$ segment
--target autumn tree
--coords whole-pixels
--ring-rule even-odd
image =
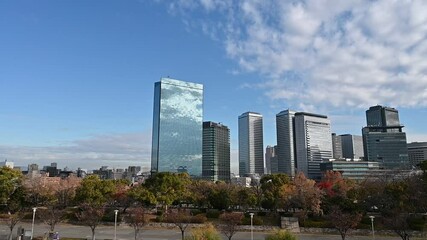
[[[341,236],[342,240],[346,240],[345,239],[348,234],[350,230],[355,229],[360,222],[362,218],[362,213],[347,211],[349,212],[343,211],[343,209],[337,206],[333,206],[327,216],[327,217],[333,226],[337,229]]]
[[[238,229],[238,226],[242,223],[243,217],[243,213],[235,212],[227,213],[227,212],[220,215],[220,220],[221,224],[218,226],[220,231],[230,240],[231,240],[233,236],[237,233]]]
[[[65,210],[61,209],[54,205],[53,205],[43,208],[38,208],[38,209],[37,217],[50,227],[50,232],[54,232],[55,228],[55,226],[65,220]]]
[[[185,238],[185,232],[192,220],[192,217],[189,211],[185,209],[171,209],[173,210],[169,210],[167,214],[165,219],[166,221],[174,224],[175,226],[179,228],[181,232],[182,240],[186,239]]]
[[[316,185],[316,182],[313,180],[305,178],[307,177],[300,171],[295,177],[293,183],[295,187],[292,196],[292,200],[296,207],[301,208],[302,218],[304,222],[307,217],[308,212],[311,212],[317,214],[321,213],[321,201],[323,193]]]
[[[97,227],[100,223],[105,211],[103,207],[98,206],[96,205],[84,204],[79,207],[79,211],[76,214],[77,219],[83,224],[90,227],[92,234],[92,240],[95,240],[95,231]]]
[[[50,182],[48,178],[39,176],[40,177],[26,177],[24,180],[23,185],[26,190],[27,194],[26,193],[27,200],[31,206],[46,206],[50,204],[55,201],[55,189],[56,187],[54,183]]]
[[[74,198],[76,193],[76,189],[80,186],[81,180],[82,179],[77,177],[71,176],[69,176],[69,177],[61,179],[57,188],[55,192],[56,197],[57,201],[57,206],[60,208],[64,208],[68,207],[72,205],[72,201]]]
[[[135,240],[137,240],[139,236],[141,230],[143,226],[144,226],[148,223],[148,219],[145,213],[145,212],[144,208],[138,207],[136,208],[130,208],[127,215],[126,214],[125,219],[126,223],[134,229],[134,234]]]
[[[0,220],[6,224],[9,230],[8,240],[12,240],[13,232],[14,229],[17,224],[22,220],[25,215],[24,211],[17,211],[19,212],[11,213],[9,211],[9,213],[2,216]]]
[[[188,186],[189,198],[189,202],[191,202],[196,206],[200,208],[206,208],[210,207],[209,196],[214,184],[212,181],[202,180],[192,180],[190,184]]]

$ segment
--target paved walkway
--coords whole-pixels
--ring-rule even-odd
[[[142,230],[142,236],[144,240],[181,240],[181,233],[178,228],[167,229],[157,228],[148,228]],[[89,227],[66,224],[59,224],[55,230],[59,232],[61,237],[85,238],[90,239],[91,237],[91,232]],[[114,226],[99,226],[96,230],[96,240],[110,240],[114,239]],[[117,227],[117,240],[134,240],[134,233],[133,228],[125,225],[121,225]],[[298,240],[339,240],[342,238],[337,235],[322,235],[302,234],[298,234]],[[48,226],[44,224],[36,224],[34,228],[34,236],[43,236],[48,230]],[[238,232],[233,238],[233,240],[247,240],[251,239],[251,232]],[[264,240],[268,233],[264,232],[254,232],[253,240]],[[353,240],[368,240],[372,239],[372,236],[350,236],[346,239]],[[31,223],[21,223],[16,226],[14,231],[16,235],[16,229],[21,226],[28,230],[31,230]],[[8,228],[4,225],[0,225],[0,236],[8,234]],[[376,236],[376,240],[398,240],[398,237],[383,237]],[[190,234],[188,230],[187,234]],[[226,239],[224,235],[223,239]]]

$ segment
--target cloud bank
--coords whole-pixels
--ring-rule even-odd
[[[0,146],[0,158],[14,162],[16,166],[26,166],[31,163],[38,163],[40,168],[53,162],[57,162],[59,168],[63,168],[67,166],[73,169],[79,167],[87,169],[97,169],[102,166],[106,166],[124,168],[128,166],[142,166],[147,168],[150,166],[151,152],[151,133],[145,132],[139,133],[123,133],[117,134],[99,135],[84,139],[76,140],[64,146],[35,147],[25,146]]]
[[[221,41],[228,56],[237,62],[243,71],[260,74],[265,80],[258,84],[251,84],[252,87],[261,88],[270,99],[277,101],[285,101],[291,105],[306,109],[324,107],[346,108],[351,107],[364,108],[376,104],[384,104],[396,107],[427,107],[427,29],[427,1],[423,0],[306,0],[302,1],[270,0],[178,0],[171,3],[167,1],[158,1],[167,4],[170,12],[181,17],[186,25],[198,28],[214,39]]]

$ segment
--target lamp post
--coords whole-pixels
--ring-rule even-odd
[[[115,223],[114,236],[114,240],[118,239],[116,238],[117,224],[117,220],[118,210],[114,210],[115,218]]]
[[[250,213],[251,223],[251,240],[253,240],[253,219],[254,213]]]
[[[369,216],[369,217],[371,220],[372,234],[373,239],[375,239],[374,226],[374,220],[375,216]]]
[[[34,225],[35,219],[35,215],[37,208],[36,207],[32,208],[33,210],[32,226],[31,233],[31,240],[33,239]]]

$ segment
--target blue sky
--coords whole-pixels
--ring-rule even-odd
[[[264,115],[265,145],[275,145],[275,114],[288,108],[326,114],[332,119],[332,130],[340,134],[349,133],[358,134],[365,121],[364,112],[371,105],[382,104],[398,108],[409,141],[427,141],[427,129],[423,124],[427,114],[427,16],[427,4],[424,0],[402,1],[379,0],[375,1],[335,1],[333,5],[327,0],[279,1],[164,0],[92,0],[56,0],[20,1],[5,0],[0,2],[0,159],[8,159],[20,165],[36,162],[44,165],[56,160],[60,166],[95,168],[104,165],[119,167],[138,164],[149,167],[154,82],[165,76],[205,84],[204,119],[227,124],[231,130],[233,169],[237,167],[237,116],[248,110],[259,112]]]

